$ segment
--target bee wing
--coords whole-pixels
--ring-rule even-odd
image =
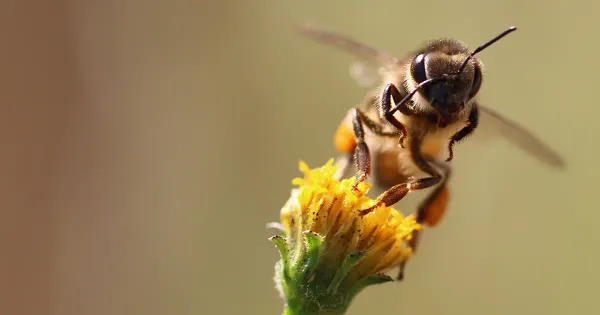
[[[354,39],[349,36],[317,26],[311,23],[305,23],[297,26],[300,34],[317,42],[338,48],[339,49],[353,54],[364,59],[376,61],[383,65],[391,65],[398,64],[400,61],[392,55],[365,44]]]
[[[391,69],[395,69],[400,65],[401,61],[392,55],[356,40],[346,35],[320,27],[310,23],[305,23],[297,26],[300,34],[319,43],[334,47],[351,54],[361,59],[351,63],[349,69],[350,76],[362,87],[371,87],[379,83],[386,70]]]
[[[349,69],[349,73],[351,78],[361,87],[372,87],[380,83],[382,79],[380,69],[373,65],[366,62],[362,60],[358,60],[351,63]]]
[[[484,106],[479,105],[479,112],[481,121],[480,125],[486,135],[500,135],[509,141],[514,145],[529,154],[546,164],[557,169],[566,169],[566,163],[563,158],[545,143],[525,128],[503,116],[496,111]]]

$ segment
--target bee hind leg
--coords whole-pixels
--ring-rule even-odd
[[[445,183],[448,177],[449,167],[440,167],[442,164],[433,159],[424,157],[421,151],[422,140],[418,137],[411,140],[410,149],[413,162],[423,171],[431,176],[430,177],[420,178],[396,185],[387,190],[378,198],[379,200],[376,204],[366,209],[360,211],[360,215],[365,215],[371,212],[381,205],[392,206],[401,200],[411,191],[424,189],[435,186],[442,183],[445,188]],[[416,221],[419,223],[425,222],[431,206],[438,196],[442,196],[442,192],[444,192],[444,188],[437,187],[426,201],[418,208]],[[418,245],[418,241],[420,235],[419,231],[414,231],[410,244],[414,251]],[[399,280],[403,277],[406,261],[400,267]],[[437,167],[442,168],[443,172],[438,171]]]
[[[442,171],[442,177],[438,185],[417,208],[416,222],[426,225],[430,227],[436,226],[441,220],[446,212],[449,196],[448,187],[447,183],[451,174],[451,167],[437,159],[431,158],[426,160],[428,160]],[[417,251],[422,231],[413,231],[413,233],[409,245],[413,252],[413,253]],[[407,261],[405,261],[401,264],[397,280],[402,280],[404,277],[404,271]]]
[[[436,159],[427,159],[433,164],[440,169],[442,173],[442,177],[438,185],[419,206],[417,210],[417,222],[426,224],[431,227],[436,226],[441,220],[444,214],[448,199],[448,187],[447,183],[451,174],[451,166]]]

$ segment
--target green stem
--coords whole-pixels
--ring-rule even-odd
[[[289,306],[291,305],[287,304],[286,305],[282,315],[310,315],[304,313],[298,309]],[[316,314],[309,314],[312,315],[318,315]]]
[[[287,306],[289,305],[286,305],[284,310],[282,314],[283,315],[298,315],[298,313],[293,311],[290,307]]]

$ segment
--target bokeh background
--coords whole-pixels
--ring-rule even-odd
[[[419,254],[411,263],[405,282],[374,287],[360,294],[347,314],[598,314],[600,215],[596,199],[598,131],[597,76],[600,72],[598,2],[592,1],[325,1],[182,1],[53,1],[5,0],[0,5],[0,138],[3,148],[0,157],[0,314],[153,314],[280,314],[283,305],[272,283],[273,267],[278,257],[264,224],[278,219],[278,211],[288,196],[299,158],[316,167],[335,155],[331,137],[344,113],[362,99],[366,90],[356,86],[347,73],[352,56],[295,36],[290,25],[307,20],[340,31],[400,56],[430,38],[451,35],[475,47],[511,24],[521,29],[481,54],[487,70],[481,97],[487,104],[532,129],[565,155],[569,165],[567,172],[554,172],[500,139],[480,147],[469,141],[457,147],[451,209],[442,225],[426,234]],[[409,212],[418,199],[410,197],[398,206]]]

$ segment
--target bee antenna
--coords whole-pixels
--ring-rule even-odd
[[[514,31],[517,30],[516,26],[511,26],[506,30],[501,33],[492,39],[482,45],[476,49],[464,60],[459,69],[458,73],[461,74],[469,60],[471,60],[475,55],[494,43],[505,36]]]
[[[395,106],[395,107],[390,110],[390,115],[392,115],[398,110],[409,100],[421,89],[426,86],[436,82],[446,80],[445,76],[444,78],[434,78],[428,79],[422,82],[399,102]]]

